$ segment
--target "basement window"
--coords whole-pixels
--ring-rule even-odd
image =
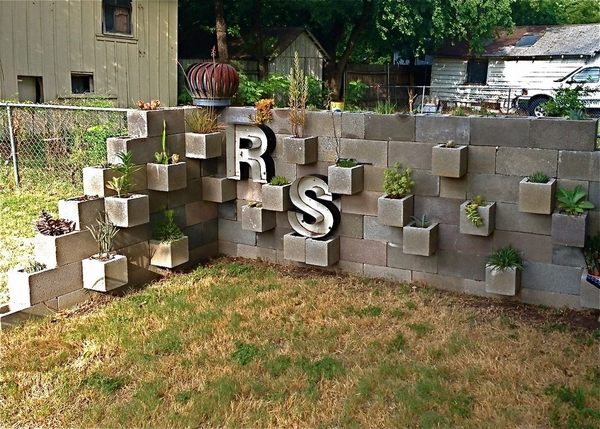
[[[488,62],[487,60],[474,60],[468,60],[467,67],[467,74],[465,84],[480,85],[485,85],[487,80]]]
[[[103,23],[103,33],[128,35],[132,35],[132,0],[103,0],[102,3]]]
[[[94,91],[93,78],[93,74],[73,73],[71,75],[71,90],[72,94],[76,94],[93,93]]]
[[[18,90],[18,96],[20,102],[24,102],[41,103],[44,101],[43,90],[43,80],[41,76],[17,76]]]

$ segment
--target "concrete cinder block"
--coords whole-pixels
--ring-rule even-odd
[[[237,181],[236,188],[236,198],[239,200],[251,201],[256,202],[262,202],[262,183],[249,180],[243,180]]]
[[[220,120],[224,123],[245,123],[247,124],[251,122],[249,118],[250,116],[255,114],[255,108],[248,106],[240,107],[236,106],[234,107],[229,107],[223,110],[220,116]]]
[[[104,201],[105,205],[105,210],[109,220],[116,226],[126,228],[128,228],[149,222],[149,199],[147,195],[133,194],[129,196],[121,198],[117,197],[106,197]]]
[[[598,181],[591,181],[593,182],[589,182],[588,191],[588,199],[594,206],[593,211],[600,211],[600,182]]]
[[[492,241],[485,237],[472,235],[460,234],[458,225],[444,224],[440,224],[439,229],[439,234],[438,247],[443,250],[455,251],[465,255],[478,255],[480,256],[489,255],[492,250]]]
[[[600,180],[600,151],[590,152],[579,152],[562,150],[559,152],[558,171],[558,177],[562,179],[570,179],[590,181],[596,181]]]
[[[600,280],[598,277],[594,278],[590,277],[588,272],[584,270],[584,271],[581,277],[580,286],[580,305],[585,308],[600,309],[600,286],[597,285],[600,284]]]
[[[81,261],[54,268],[47,269],[33,273],[26,273],[22,271],[14,270],[8,272],[9,305],[11,309],[20,309],[33,306],[39,303],[45,302],[83,287],[82,266]]]
[[[495,174],[496,166],[496,147],[476,146],[470,145],[468,152],[468,169],[469,173]]]
[[[154,136],[161,136],[163,128],[164,111],[162,108],[158,110],[153,110],[149,111],[141,110],[129,110],[127,114],[128,134],[136,138]]]
[[[363,239],[363,216],[358,214],[341,213],[341,220],[336,234],[344,237]]]
[[[277,252],[275,249],[263,248],[255,246],[250,246],[242,244],[238,244],[237,256],[240,257],[252,259],[258,259],[274,263],[277,263]]]
[[[34,256],[36,261],[46,265],[46,267],[51,268],[77,262],[94,254],[98,251],[97,244],[89,230],[81,230],[58,236],[50,236],[37,234],[34,239]]]
[[[185,236],[180,239],[168,242],[163,242],[156,240],[151,240],[150,243],[151,265],[170,269],[181,265],[185,263],[189,260],[189,244],[188,237]]]
[[[342,115],[341,113],[326,111],[306,111],[306,120],[304,130],[304,135],[308,136],[341,137],[342,121]]]
[[[387,141],[367,140],[342,138],[340,142],[340,158],[357,160],[358,162],[370,164],[379,167],[386,167],[388,164],[388,145]]]
[[[382,193],[378,192],[364,191],[358,194],[350,196],[344,195],[342,197],[342,213],[348,213],[377,216],[377,202]]]
[[[233,221],[237,221],[237,201],[229,201],[217,205],[218,217],[224,219]]]
[[[369,191],[376,191],[380,192],[383,190],[383,186],[384,168],[377,167],[366,165],[364,167],[364,190]]]
[[[272,120],[269,124],[269,127],[277,134],[292,134],[292,128],[289,120],[290,116],[290,108],[274,108],[272,111]]]
[[[412,177],[415,182],[413,189],[413,194],[421,196],[439,196],[440,190],[440,177],[431,174],[430,170],[413,170]]]
[[[378,218],[374,216],[364,216],[363,229],[363,233],[364,239],[368,240],[385,241],[401,245],[403,240],[403,230],[400,228],[382,225],[378,222]]]
[[[468,156],[468,147],[464,145],[451,148],[448,148],[443,145],[432,146],[431,155],[431,170],[433,175],[458,179],[467,173]]]
[[[364,264],[363,271],[365,277],[374,278],[380,278],[399,282],[404,283],[408,283],[412,281],[412,272],[409,270],[380,266],[376,265]]]
[[[200,161],[200,165],[201,169],[200,174],[201,177],[210,176],[215,176],[219,174],[219,159],[210,159],[208,160],[204,160]],[[222,169],[225,171],[225,168]]]
[[[433,274],[424,272],[413,271],[413,281],[423,282],[437,289],[446,290],[480,296],[492,296],[485,292],[485,285],[484,281],[481,281],[469,279],[448,275]]]
[[[218,233],[219,241],[230,241],[253,246],[256,245],[256,233],[252,231],[242,230],[242,223],[223,219],[219,219],[218,224]]]
[[[185,205],[185,225],[186,227],[190,226],[210,220],[215,219],[218,217],[217,207],[216,203],[207,202],[203,201],[198,201],[196,202],[192,202]]]
[[[76,306],[91,299],[92,295],[92,292],[86,289],[78,289],[78,290],[71,292],[61,296],[57,297],[57,307],[60,311],[68,309]]]
[[[437,272],[440,274],[453,276],[480,281],[485,280],[485,268],[487,256],[470,254],[463,254],[453,250],[438,250],[436,254],[437,256]]]
[[[371,265],[386,266],[386,243],[381,241],[375,241],[345,237],[340,237],[340,259],[346,261],[362,263],[366,263]]]
[[[522,287],[519,296],[520,301],[529,304],[558,308],[571,308],[576,309],[580,308],[580,297],[576,295],[549,292],[541,290]]]
[[[289,210],[292,206],[290,198],[290,192],[291,184],[277,186],[268,184],[262,185],[262,205],[265,210],[277,211],[281,212]]]
[[[525,213],[518,212],[518,204],[500,202],[496,204],[497,208],[496,221],[496,229],[508,231],[512,231],[536,234],[550,235],[551,231],[551,217],[544,215]]]
[[[296,164],[292,164],[287,162],[281,158],[274,158],[275,170],[275,176],[281,176],[286,177],[290,183],[297,179],[297,168]]]
[[[489,254],[492,250],[496,250],[511,245],[520,251],[524,259],[530,261],[546,263],[553,263],[553,253],[551,239],[548,235],[544,235],[523,233],[517,232],[496,230],[493,235],[492,248],[484,254]]]
[[[549,247],[551,250],[552,256],[550,262],[555,265],[571,266],[573,267],[586,268],[586,264],[584,255],[582,249],[578,247],[573,247],[558,245],[554,245],[550,244]]]
[[[85,195],[102,197],[107,196],[116,195],[116,192],[106,187],[106,183],[114,178],[119,176],[119,173],[112,168],[94,167],[85,167],[83,170],[83,187]]]
[[[119,253],[127,258],[128,276],[128,281],[132,281],[129,278],[129,269],[133,266],[145,269],[148,269],[150,266],[150,250],[149,241],[144,241],[121,249],[120,248]]]
[[[342,112],[341,117],[341,137],[344,138],[365,139],[365,115],[361,113]]]
[[[410,223],[412,217],[414,212],[414,195],[411,194],[399,199],[389,198],[385,195],[380,197],[378,200],[378,220],[380,224],[389,226],[402,227]]]
[[[333,165],[328,167],[328,179],[329,191],[332,193],[346,195],[353,195],[361,192],[364,188],[364,170],[363,165],[357,165],[350,168],[340,167]]]
[[[522,287],[556,293],[578,295],[579,293],[582,268],[563,266],[526,261],[522,276]]]
[[[290,228],[284,227],[278,227],[257,235],[257,246],[262,248],[266,248],[278,250],[283,250],[283,236],[290,233],[294,231]]]
[[[202,246],[190,249],[190,259],[187,264],[183,264],[185,265],[181,268],[194,267],[199,263],[215,257],[219,255],[219,246],[217,241]]]
[[[219,253],[230,257],[237,257],[238,245],[239,244],[227,241],[219,241],[218,243]]]
[[[242,225],[242,229],[249,231],[262,232],[275,228],[276,224],[276,217],[274,212],[266,210],[261,207],[256,207],[244,205],[241,212]]]
[[[458,179],[444,177],[440,177],[440,189],[439,193],[440,197],[445,198],[450,198],[463,200],[466,199],[467,191],[467,177],[463,177]]]
[[[284,139],[283,155],[286,161],[289,163],[302,165],[315,163],[318,159],[318,137],[307,137],[303,138],[289,137]]]
[[[403,253],[413,255],[430,256],[436,252],[437,248],[439,229],[439,223],[434,223],[427,227],[416,227],[414,222],[412,222],[403,228]]]
[[[212,177],[208,176],[206,177],[202,177],[202,183],[203,199],[206,201],[221,203],[236,199],[236,181],[223,177]]]
[[[185,158],[186,169],[187,171],[187,176],[188,180],[193,179],[198,179],[202,176],[201,173],[202,169],[201,167],[202,161],[197,159]]]
[[[551,214],[554,209],[556,183],[556,179],[552,178],[546,183],[537,183],[529,182],[529,178],[523,178],[519,184],[519,211],[522,212],[540,214]]]
[[[537,171],[541,171],[550,177],[555,177],[557,173],[558,151],[554,150],[527,148],[500,147],[497,152],[496,159],[496,174],[520,176],[527,176]]]
[[[103,198],[98,198],[88,199],[84,197],[77,197],[58,201],[59,218],[67,219],[73,221],[77,230],[85,229],[89,226],[95,226],[97,218],[101,217],[104,210],[104,203]]]
[[[328,168],[330,164],[325,162],[318,162],[308,165],[297,165],[297,178],[309,175],[318,175],[327,176],[328,172]]]
[[[132,156],[132,162],[135,164],[144,164],[152,162],[155,162],[155,153],[162,151],[160,137],[141,138],[123,137],[107,138],[107,159],[110,164],[118,164],[121,162],[118,156],[119,153],[124,152],[131,152]]]
[[[167,108],[163,109],[163,118],[166,123],[166,128],[167,134],[179,134],[185,132],[185,112],[183,108],[179,107],[172,108]],[[162,124],[160,124],[161,130],[162,134]]]
[[[429,219],[434,220],[442,224],[459,224],[460,208],[461,202],[457,200],[445,198],[425,197],[415,196],[414,213],[416,217],[421,217],[426,214]]]
[[[306,264],[324,267],[328,267],[336,263],[340,260],[340,236],[321,239],[320,240],[308,238],[306,240]]]
[[[530,135],[530,120],[527,118],[472,117],[470,123],[470,139],[471,145],[483,146],[518,147],[530,147],[529,137]]]
[[[583,247],[585,243],[585,238],[587,230],[587,224],[588,212],[585,212],[581,215],[577,216],[573,216],[556,211],[552,215],[552,230],[551,228],[552,243],[565,246],[579,247]]]
[[[182,231],[188,238],[190,249],[201,247],[219,240],[219,234],[218,227],[219,223],[217,219],[213,219],[186,228]]]
[[[284,259],[291,261],[306,263],[306,238],[294,232],[288,234],[284,235],[283,240],[283,245]]]
[[[387,254],[387,265],[388,267],[437,273],[438,269],[438,255],[437,253],[431,256],[427,256],[407,255],[402,252],[402,246],[396,244],[388,243]]]
[[[415,141],[415,116],[398,114],[390,115],[371,113],[365,114],[365,138],[369,140],[382,140]]]
[[[119,250],[137,244],[141,242],[147,241],[151,238],[152,232],[150,224],[146,223],[135,227],[129,228],[121,228],[117,233],[113,242],[114,249],[119,251],[119,253],[123,253]]]
[[[187,184],[187,170],[185,161],[173,164],[160,164],[150,163],[146,165],[147,173],[147,185],[149,190],[168,192],[186,188]]]
[[[338,158],[339,153],[340,149],[340,145],[337,140],[333,137],[324,137],[320,136],[318,144],[318,161],[329,163],[327,164],[335,163]]]
[[[521,284],[521,270],[514,268],[503,270],[499,270],[486,266],[485,275],[485,288],[486,292],[506,296],[514,296],[519,292]]]
[[[83,278],[83,288],[99,292],[107,292],[125,285],[128,283],[128,279],[127,258],[122,255],[116,255],[111,259],[106,261],[93,258],[84,259],[82,262]]]
[[[584,151],[591,152],[595,150],[595,145],[598,120],[570,120],[551,118],[538,118],[530,120],[530,139],[528,147],[564,150]]]
[[[200,159],[207,159],[220,157],[222,154],[222,143],[225,138],[225,133],[222,132],[218,132],[206,134],[194,133],[189,132],[185,134],[185,155],[187,158]]]
[[[518,202],[519,194],[519,183],[522,177],[514,176],[510,176],[483,174],[469,174],[467,181],[467,198],[472,198],[478,195],[487,196],[491,196],[496,202],[507,202],[514,203]]]
[[[420,142],[435,143],[445,143],[452,139],[456,144],[463,145],[468,145],[470,140],[470,117],[445,116],[437,115],[416,115],[416,141]]]
[[[414,169],[430,170],[432,163],[432,149],[433,145],[428,143],[421,143],[394,141],[389,141],[388,160],[388,166],[393,166],[395,162],[400,162],[402,166]]]
[[[483,221],[482,226],[476,226],[467,218],[466,211],[466,207],[471,201],[467,201],[460,205],[460,220],[459,229],[461,234],[466,234],[482,236],[489,236],[494,231],[495,225],[496,202],[487,202],[485,206],[478,207],[478,212]]]

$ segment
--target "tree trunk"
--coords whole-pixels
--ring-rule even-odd
[[[229,62],[229,57],[227,39],[226,33],[227,31],[224,9],[224,0],[215,0],[215,15],[216,27],[217,47],[218,57],[220,62]]]

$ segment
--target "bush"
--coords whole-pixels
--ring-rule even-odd
[[[385,169],[384,172],[384,176],[383,185],[384,191],[388,198],[401,198],[411,193],[414,182],[411,177],[413,171],[409,168],[402,168],[400,163],[396,162],[393,166]]]
[[[586,101],[581,98],[589,95],[589,91],[581,85],[578,85],[573,88],[561,88],[557,90],[555,97],[541,105],[548,116],[565,117],[572,119],[582,119],[586,117],[585,111],[586,105]]]
[[[360,102],[364,97],[369,87],[367,84],[359,80],[350,81],[346,89],[346,93],[344,98],[345,104],[345,108],[348,110],[358,110]]]

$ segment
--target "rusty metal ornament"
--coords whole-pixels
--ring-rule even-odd
[[[187,80],[190,92],[192,96],[194,105],[201,106],[211,106],[218,107],[229,106],[231,102],[231,98],[235,95],[239,85],[239,77],[237,72],[234,67],[228,64],[224,64],[211,62],[191,64],[187,72]]]

